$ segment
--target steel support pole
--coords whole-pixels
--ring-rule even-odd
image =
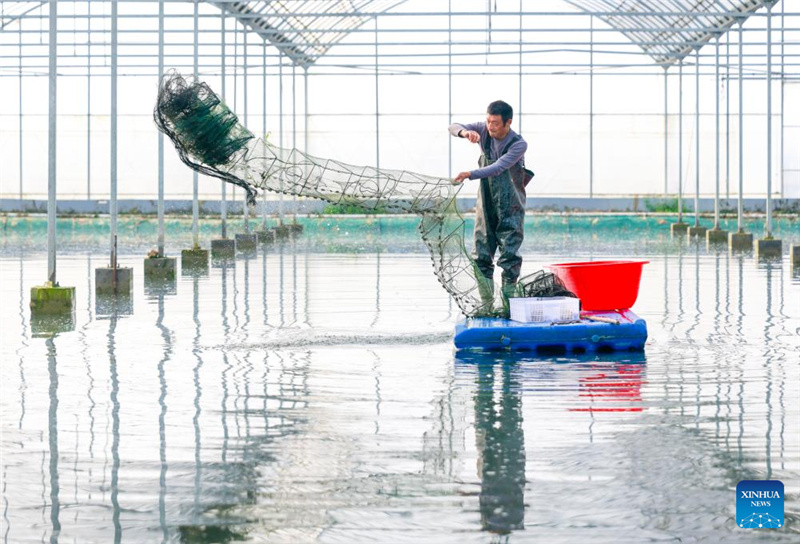
[[[695,220],[694,224],[695,228],[699,226],[699,203],[700,181],[700,111],[699,113],[700,103],[699,95],[700,89],[700,58],[699,48],[695,50],[696,61],[695,80],[695,167],[695,184],[694,211]]]
[[[49,0],[49,66],[48,79],[49,83],[48,96],[48,201],[47,209],[48,215],[48,279],[53,285],[57,285],[56,266],[56,210],[57,206],[56,193],[56,152],[57,78],[57,4],[56,0]]]
[[[117,97],[118,71],[118,0],[111,0],[111,85],[110,105],[111,109],[110,130],[111,134],[110,155],[110,220],[111,268],[116,270],[117,266],[116,240],[117,236],[117,153],[118,120]]]
[[[780,95],[780,116],[781,120],[780,127],[780,194],[781,198],[785,197],[784,191],[785,189],[785,173],[786,169],[785,160],[785,119],[784,115],[785,99],[785,46],[786,42],[785,37],[785,2],[781,2],[781,52],[780,56],[781,62],[781,67],[780,72],[781,76]]]
[[[664,65],[664,70],[664,197],[666,198],[668,194],[668,146],[669,138],[668,117],[669,113],[668,100],[668,65]]]
[[[237,18],[234,14],[233,23],[234,51],[233,60],[233,89],[231,106],[232,112],[239,112],[238,106],[239,104],[238,100],[239,66],[239,35],[237,27]],[[231,201],[236,202],[237,188],[234,184],[231,191],[232,194]]]
[[[199,182],[197,171],[193,169],[193,188],[192,211],[192,231],[193,249],[199,248]],[[199,0],[194,0],[194,5],[193,52],[193,73],[195,80],[198,78],[199,72],[198,60],[199,46]]]
[[[726,201],[730,199],[730,35],[731,37],[730,28],[726,33],[726,60],[725,64],[726,70],[725,84],[726,104],[726,126],[725,130],[726,134],[726,146],[725,157],[726,165],[725,167]]]
[[[283,90],[283,50],[279,48],[279,131],[279,146],[282,150],[284,147],[284,131]],[[284,181],[282,172],[279,176],[279,202],[278,207],[279,221],[279,225],[283,225],[284,221],[284,211],[283,206],[284,194],[283,196]]]
[[[375,51],[374,55],[375,69],[375,116],[376,138],[376,168],[380,169],[380,131],[379,108],[379,69],[378,65],[379,59],[378,34],[378,19],[376,15],[374,22],[375,24]]]
[[[678,118],[678,223],[682,223],[683,205],[683,197],[682,193],[683,185],[683,59],[681,59],[679,65],[679,95]]]
[[[158,256],[162,258],[165,254],[164,201],[164,145],[163,134],[160,130],[158,133],[158,202],[157,206],[158,226]],[[164,74],[164,0],[159,0],[159,32],[158,55],[158,75],[160,84]]]
[[[304,89],[303,87],[304,95],[303,99],[304,105],[304,152],[309,153],[308,145],[309,147],[309,96],[308,89],[309,89],[308,66],[307,65],[303,67],[304,72],[303,76],[304,82],[303,80]]]
[[[594,136],[594,120],[593,87],[594,65],[593,61],[594,49],[594,40],[593,17],[590,15],[590,47],[589,86],[589,197],[593,199],[594,177],[594,163],[593,158]]]
[[[22,49],[22,19],[19,20],[19,33],[18,37],[19,41],[18,50],[19,56],[18,60],[19,66],[18,80],[19,96],[19,115],[18,119],[19,133],[19,190],[20,210],[24,210],[23,201],[24,190],[23,161],[23,78]]]
[[[304,95],[304,144],[303,151],[308,154],[309,150],[309,119],[308,86],[308,66],[304,66],[303,80],[304,88],[303,87]],[[307,176],[309,172],[307,165],[304,172]]]
[[[448,0],[448,127],[453,123],[452,100],[452,0]],[[447,138],[448,144],[448,178],[452,179],[452,144],[453,138]]]
[[[242,23],[242,31],[244,58],[243,63],[243,120],[242,124],[246,127],[248,126],[248,40],[248,34],[246,26]],[[243,211],[244,227],[246,235],[250,233],[249,214],[249,208],[247,198],[247,192],[243,191]]]
[[[773,2],[769,1],[766,3],[767,9],[767,186],[766,209],[766,216],[765,229],[767,238],[772,238],[772,130],[772,12]]]
[[[92,101],[91,92],[91,50],[91,24],[87,24],[87,128],[86,147],[87,151],[86,164],[87,188],[87,200],[91,200],[91,105]],[[91,9],[91,1],[87,1],[87,9],[90,21],[92,16]]]
[[[523,36],[523,29],[522,0],[519,0],[519,63],[518,86],[518,116],[517,129],[518,133],[522,133],[522,114],[523,92],[523,65],[522,61],[523,57],[523,44],[522,40]]]
[[[715,190],[714,213],[714,229],[719,229],[720,197],[721,167],[720,163],[721,159],[720,154],[720,102],[719,93],[720,73],[719,52],[721,35],[717,34],[715,48],[715,158],[716,162],[715,173]]]
[[[740,18],[739,23],[738,39],[739,43],[738,52],[738,129],[739,134],[738,143],[738,188],[737,211],[737,231],[740,233],[744,232],[743,225],[743,188],[744,166],[744,133],[743,86],[743,28],[744,20]]]
[[[225,8],[222,6],[221,13],[221,75],[222,95],[224,99],[227,99],[226,88],[226,21]],[[221,233],[222,239],[227,239],[227,183],[221,180],[221,206],[220,210],[221,216]]]
[[[297,149],[297,142],[296,135],[297,137],[296,122],[296,65],[293,60],[292,67],[292,150],[294,153]],[[296,194],[292,194],[292,222],[296,224],[297,202],[297,198]]]
[[[268,139],[267,132],[267,46],[266,37],[263,42],[262,65],[262,99],[263,103],[262,108],[262,137],[266,143]],[[267,227],[267,190],[262,190],[262,230],[266,231]]]

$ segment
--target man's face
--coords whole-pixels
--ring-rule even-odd
[[[487,130],[492,138],[499,139],[505,138],[509,131],[512,119],[508,119],[504,124],[501,115],[497,115],[487,114],[486,121]]]

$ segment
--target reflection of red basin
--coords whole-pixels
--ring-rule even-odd
[[[605,370],[579,379],[579,397],[588,398],[592,406],[584,408],[573,408],[568,411],[581,412],[643,412],[640,387],[643,383],[641,373],[643,369],[642,365],[622,365],[610,370]],[[594,406],[595,400],[599,403],[608,402],[616,402],[618,406]]]

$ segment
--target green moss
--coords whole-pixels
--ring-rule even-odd
[[[47,313],[68,311],[73,308],[75,295],[75,287],[69,287],[53,286],[48,284],[41,286],[35,286],[31,288],[31,301],[30,303],[32,310]]]

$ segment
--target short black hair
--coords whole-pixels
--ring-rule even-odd
[[[487,108],[487,114],[492,115],[500,115],[504,124],[509,120],[513,118],[513,110],[511,106],[507,103],[501,100],[497,100],[490,103]]]

